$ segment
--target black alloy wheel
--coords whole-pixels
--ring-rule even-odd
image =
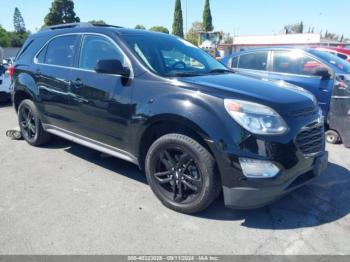
[[[183,149],[177,147],[172,148],[167,148],[161,151],[158,155],[155,172],[152,176],[157,180],[159,188],[168,199],[177,203],[188,203],[194,200],[202,189],[203,183],[200,172],[195,161],[191,155]]]
[[[39,118],[38,112],[34,103],[34,102],[28,99],[24,99],[20,104],[18,110],[18,120],[21,133],[24,139],[31,145],[36,146],[40,146],[46,144],[50,140],[52,136],[43,129],[41,122]]]
[[[148,151],[145,162],[145,169],[148,183],[155,194],[164,205],[179,212],[186,213],[196,213],[201,211],[208,207],[217,197],[221,190],[221,186],[220,177],[217,170],[215,160],[205,147],[192,138],[181,134],[168,134],[161,137],[153,143]]]
[[[34,139],[36,134],[37,134],[37,127],[34,115],[32,109],[27,105],[23,105],[20,109],[19,116],[19,120],[20,126],[22,133],[23,137],[27,140],[32,140]]]

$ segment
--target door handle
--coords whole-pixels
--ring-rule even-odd
[[[73,83],[73,84],[75,88],[80,88],[84,86],[82,85],[84,85],[82,80],[79,78],[77,78]]]

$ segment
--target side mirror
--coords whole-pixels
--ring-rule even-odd
[[[330,79],[331,75],[328,69],[329,68],[323,67],[318,67],[320,68],[316,68],[314,74],[315,76],[319,76],[323,79],[321,80],[325,80]]]
[[[121,61],[117,60],[99,60],[97,63],[95,70],[98,73],[107,74],[120,75],[126,77],[128,77],[130,74],[130,70],[122,65]]]

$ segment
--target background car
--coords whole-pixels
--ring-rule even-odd
[[[331,47],[315,47],[316,50],[327,52],[337,56],[342,59],[347,61],[350,62],[350,49],[341,48]]]
[[[10,57],[3,60],[3,65],[5,66],[9,66],[13,64],[15,60],[15,57]]]
[[[236,72],[243,75],[265,79],[274,80],[282,80],[305,89],[314,94],[326,120],[326,126],[327,130],[334,131],[327,141],[333,143],[338,143],[341,138],[346,146],[350,146],[350,136],[347,131],[350,124],[350,119],[349,115],[350,109],[350,84],[349,80],[350,72],[350,64],[342,59],[328,52],[321,51],[314,48],[308,48],[302,49],[292,48],[272,47],[270,48],[250,49],[232,54],[232,55],[223,59],[222,63],[231,68]],[[341,127],[337,124],[332,127],[330,123],[334,122],[331,116],[336,118],[338,123],[341,123]],[[342,110],[329,114],[332,109],[339,108],[340,103]],[[334,136],[335,133],[344,135]]]
[[[5,102],[10,100],[11,96],[11,88],[10,90],[11,78],[9,72],[9,64],[0,64],[0,102]]]

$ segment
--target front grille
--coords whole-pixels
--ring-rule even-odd
[[[324,129],[323,122],[321,125],[319,122],[315,122],[308,125],[303,128],[301,132],[297,135],[296,140],[296,144],[300,150],[301,150],[304,155],[310,155],[318,153],[322,151],[323,150],[324,140]]]
[[[297,110],[293,110],[291,113],[291,115],[296,117],[305,116],[313,114],[317,112],[317,107],[308,107],[306,108],[299,109]]]

